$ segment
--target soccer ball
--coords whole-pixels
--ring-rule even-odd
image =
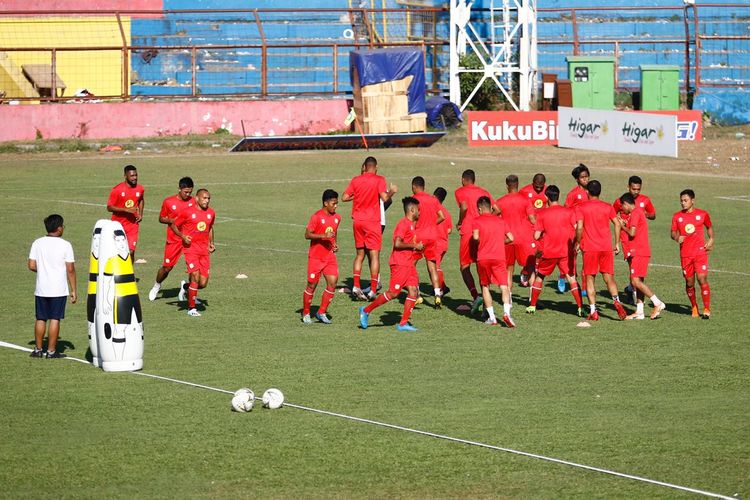
[[[251,389],[247,388],[242,388],[236,391],[232,399],[231,404],[233,411],[240,412],[248,412],[252,410],[254,403],[255,398],[254,393]]]
[[[283,393],[279,389],[272,388],[265,391],[262,397],[263,406],[270,409],[277,409],[281,407],[284,402],[284,397]]]

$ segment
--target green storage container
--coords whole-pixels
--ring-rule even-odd
[[[641,110],[679,110],[679,67],[671,65],[640,65],[641,77]]]
[[[582,108],[608,110],[614,110],[614,57],[590,56],[568,56],[566,59],[568,64],[569,78],[571,82],[572,90],[573,106]]]

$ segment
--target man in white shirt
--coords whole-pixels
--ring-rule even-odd
[[[35,294],[36,311],[35,334],[35,347],[30,357],[43,358],[43,342],[46,332],[48,337],[46,358],[62,358],[66,355],[55,351],[60,329],[60,320],[64,318],[66,300],[69,295],[72,303],[76,303],[77,299],[75,266],[73,249],[70,243],[62,238],[64,230],[63,217],[57,214],[53,214],[44,219],[47,235],[34,241],[31,248],[28,261],[28,268],[37,274]]]

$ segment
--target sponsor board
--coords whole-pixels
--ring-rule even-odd
[[[558,143],[560,147],[648,155],[677,157],[677,149],[676,116],[659,114],[591,110],[579,108],[562,108],[558,110],[559,124]]]
[[[469,111],[468,116],[468,140],[469,146],[477,147],[490,146],[550,145],[558,145],[558,111],[538,111],[526,112],[504,111]],[[675,129],[677,141],[702,141],[702,112],[698,110],[676,110],[674,111],[631,111],[635,113],[642,113],[677,116],[677,121]]]

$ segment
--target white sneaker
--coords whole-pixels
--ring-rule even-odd
[[[624,319],[629,320],[644,320],[645,318],[645,314],[643,313],[638,313],[636,312],[629,315]]]
[[[368,300],[367,297],[360,288],[356,287],[352,287],[352,294],[357,300],[366,301]]]
[[[197,311],[198,310],[194,308],[189,310],[188,311],[187,315],[194,317],[200,317],[201,315],[201,313]]]
[[[303,314],[301,321],[305,324],[313,324],[310,314],[305,314],[304,316]]]
[[[188,298],[186,297],[187,293],[184,287],[187,281],[183,280],[180,282],[180,286],[178,296],[178,301],[184,301]]]
[[[371,291],[367,293],[366,297],[371,301],[375,300],[377,297],[377,293]]]
[[[160,289],[160,284],[156,283],[149,292],[148,297],[150,301],[154,301],[155,300]]]

